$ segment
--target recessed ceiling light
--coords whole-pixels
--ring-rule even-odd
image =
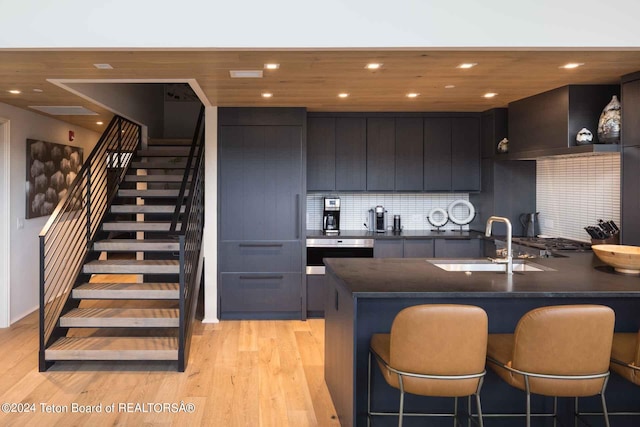
[[[263,70],[230,70],[229,73],[231,78],[262,78],[263,76]]]
[[[408,93],[406,96],[409,98],[415,98],[419,96],[419,93]]]
[[[274,70],[279,69],[280,65],[281,64],[275,63],[265,63],[264,66],[264,68],[270,70]]]
[[[97,121],[96,124],[99,125],[103,125],[103,122],[101,121]]]
[[[38,93],[42,93],[43,91],[43,90],[38,88],[34,88],[33,91],[34,92]]]
[[[444,88],[446,89],[450,89],[455,88],[455,85],[449,84],[450,85],[445,85]]]
[[[479,65],[476,63],[462,63],[458,65],[457,68],[463,69],[467,69],[472,68],[477,65]]]
[[[558,68],[571,69],[575,69],[585,64],[583,63],[568,63],[566,64],[561,66]]]
[[[381,68],[383,64],[381,63],[369,63],[364,67],[367,69],[372,70],[376,70]]]
[[[112,68],[114,67],[107,63],[97,63],[92,65],[98,69],[114,69]]]
[[[485,93],[483,96],[483,97],[488,98],[492,98],[498,95],[497,93],[489,92],[490,93]]]
[[[340,98],[346,98],[350,95],[347,93],[339,93],[338,96]]]
[[[20,94],[21,92],[22,91],[15,89],[11,89],[13,90],[8,90],[9,93],[14,94]]]
[[[264,92],[263,94],[262,92],[262,97],[265,98],[270,98],[274,95],[273,94],[268,92]]]

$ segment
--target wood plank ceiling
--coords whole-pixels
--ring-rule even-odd
[[[46,79],[195,79],[212,105],[225,106],[302,106],[314,111],[481,111],[497,107],[504,107],[512,101],[568,84],[617,84],[622,75],[640,70],[640,50],[490,50],[241,50],[152,50],[84,51],[78,50],[30,51],[0,50],[0,102],[27,109],[31,105],[79,105],[98,112],[101,116],[57,116],[62,120],[97,131],[104,128],[95,124],[98,119],[107,123],[111,116],[109,111],[51,83]],[[230,79],[229,70],[263,70],[264,63],[279,63],[280,69],[265,70],[263,79]],[[579,68],[567,70],[559,67],[569,62],[584,63]],[[373,71],[364,68],[370,62],[383,63],[382,69]],[[95,63],[109,63],[114,69],[106,70],[94,68]],[[456,68],[460,63],[477,63],[475,67],[468,69]],[[498,94],[489,100],[482,96],[489,91]],[[272,98],[262,98],[263,91],[273,93]],[[414,99],[406,97],[409,92],[419,93]],[[342,92],[350,94],[346,99],[337,97]],[[13,89],[21,90],[19,95],[8,93]]]

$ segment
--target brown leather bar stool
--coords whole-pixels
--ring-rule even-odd
[[[478,415],[479,425],[483,425],[481,406],[479,394],[485,373],[486,347],[488,331],[488,320],[485,310],[475,306],[443,304],[420,305],[407,308],[398,313],[393,322],[390,334],[375,334],[371,337],[368,372],[368,422],[375,416],[387,415],[398,416],[398,426],[402,426],[403,416],[453,416],[456,423],[458,397],[468,397],[468,412],[471,420],[471,395],[475,395]],[[371,375],[372,355],[376,358],[385,380],[391,386],[400,390],[399,412],[375,412],[371,410]],[[450,414],[432,414],[418,413],[404,414],[404,393],[436,397],[454,397],[454,412]]]
[[[636,333],[615,333],[613,339],[610,369],[634,384],[640,386],[640,330]],[[640,412],[634,411],[618,412],[610,413],[610,415],[640,415]]]
[[[610,426],[604,393],[609,375],[609,363],[615,316],[612,308],[596,305],[567,305],[543,307],[528,312],[520,320],[513,334],[490,334],[488,340],[487,358],[490,367],[508,384],[526,392],[526,425],[529,427],[531,422],[531,394],[536,394],[554,397],[554,414],[532,414],[536,416],[553,416],[556,424],[557,397],[574,397],[577,416],[578,398],[600,394],[606,426]],[[524,414],[488,414],[484,416],[521,416]]]

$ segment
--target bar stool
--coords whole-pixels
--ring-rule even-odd
[[[553,416],[555,426],[557,413],[557,397],[575,397],[575,415],[578,414],[578,397],[601,395],[605,425],[610,426],[604,393],[609,375],[609,363],[615,316],[612,308],[595,305],[567,305],[544,307],[532,310],[525,314],[519,321],[514,334],[490,334],[488,340],[487,358],[490,367],[508,384],[526,392],[526,427],[531,425],[531,393],[554,397],[554,414],[532,414],[536,416]],[[484,416],[521,416],[524,414],[488,414]]]
[[[613,337],[613,342],[611,354],[611,360],[610,369],[627,380],[636,385],[640,386],[640,331],[637,333],[615,333]],[[630,415],[640,415],[640,412],[634,411],[618,412],[610,413],[610,415],[621,415],[625,416]]]
[[[371,337],[368,370],[368,424],[373,416],[398,416],[398,426],[401,427],[404,415],[419,416],[453,416],[455,424],[457,416],[458,397],[468,397],[468,414],[471,420],[471,395],[475,395],[479,424],[483,426],[481,406],[479,394],[485,373],[486,348],[488,329],[488,320],[485,310],[475,306],[444,304],[420,305],[407,308],[398,313],[393,322],[390,334],[375,334]],[[385,380],[390,386],[400,390],[399,412],[374,412],[371,408],[371,375],[372,355],[376,358]],[[404,413],[404,393],[435,397],[454,397],[454,413],[448,414]]]

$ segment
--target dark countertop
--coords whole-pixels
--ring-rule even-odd
[[[343,258],[325,259],[327,270],[337,276],[354,297],[378,298],[435,297],[556,297],[597,296],[601,297],[640,296],[640,277],[615,273],[613,269],[600,262],[590,251],[560,258],[539,258],[531,261],[556,271],[528,272],[516,272],[510,277],[504,273],[488,272],[449,272],[432,265],[423,258]]]
[[[306,233],[307,238],[363,238],[386,239],[428,239],[433,238],[458,239],[483,238],[483,234],[476,231],[444,231],[440,232],[427,230],[407,230],[400,233],[394,233],[390,231],[383,233],[378,233],[365,230],[341,230],[339,234],[335,234],[327,235],[323,234],[322,230],[307,230]]]

